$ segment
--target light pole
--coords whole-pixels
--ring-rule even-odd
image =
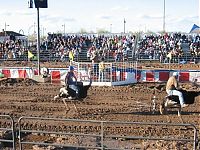
[[[36,27],[36,23],[34,21],[34,36],[37,34],[35,29]]]
[[[163,19],[163,31],[165,34],[165,21],[166,15],[165,4],[165,0],[164,1],[164,6]]]
[[[125,26],[126,22],[125,18],[124,17],[124,35],[125,33],[126,28],[125,30],[126,26],[126,24]]]
[[[38,63],[38,75],[40,75],[40,21],[39,8],[48,8],[48,5],[47,0],[34,0],[35,6],[36,9],[37,7],[37,54],[38,52],[37,56],[38,58],[37,57]],[[30,0],[30,8],[33,8],[32,4],[33,2],[33,0]],[[35,25],[34,27],[34,32],[35,30]],[[21,147],[20,148],[21,150]]]
[[[199,1],[199,26],[200,24],[200,0]]]
[[[64,33],[64,37],[65,35],[65,24],[62,25],[62,26],[64,30],[63,29]]]
[[[46,30],[46,28],[44,26],[42,32],[43,30],[43,37],[46,35],[44,34]]]
[[[39,8],[37,8],[37,53],[38,51],[37,55],[38,59],[37,57],[38,61],[38,75],[40,75],[40,21],[39,12]]]
[[[110,24],[110,33],[112,33],[112,24]]]
[[[6,21],[5,24],[5,32],[4,30],[5,34],[5,39],[7,35],[6,30],[7,32],[6,27],[10,25],[6,24]]]

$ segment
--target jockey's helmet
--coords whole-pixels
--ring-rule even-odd
[[[74,68],[73,66],[69,66],[69,70],[71,71],[75,69]]]

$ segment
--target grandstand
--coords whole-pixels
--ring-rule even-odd
[[[106,62],[114,62],[137,61],[152,61],[164,63],[199,63],[200,59],[200,50],[199,36],[193,37],[189,35],[180,34],[176,33],[162,35],[158,34],[157,35],[129,34],[120,35],[118,34],[101,35],[89,34],[81,35],[83,34],[71,34],[63,36],[62,34],[49,34],[45,40],[41,41],[41,46],[40,61],[60,61],[65,62],[69,61],[69,51],[73,51],[72,52],[74,56],[74,61],[81,62],[90,62],[93,54],[97,54],[99,62],[103,57]],[[26,44],[26,41],[17,39],[10,38],[0,43],[0,60],[21,60],[25,61],[28,60],[28,50],[36,56],[37,54],[36,45]],[[173,55],[169,58],[168,54],[170,53]]]

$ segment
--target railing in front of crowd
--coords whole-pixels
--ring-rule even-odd
[[[200,61],[200,55],[192,55],[189,51],[185,52],[183,56],[172,56],[171,59],[167,57],[166,56],[162,58],[158,55],[154,54],[153,55],[141,53],[137,54],[135,48],[132,49],[134,50],[128,50],[126,54],[122,54],[122,53],[116,56],[116,54],[112,51],[108,51],[106,55],[104,57],[106,62],[120,62],[139,61],[137,62],[144,61],[148,61],[152,62],[157,61],[161,63],[178,63],[182,64],[187,63],[199,63]],[[0,61],[37,61],[37,53],[36,49],[30,50],[30,52],[34,55],[32,58],[28,59],[28,49],[26,49],[23,53],[15,52],[15,53],[11,51],[10,52],[5,54],[0,48]],[[41,50],[40,56],[40,60],[44,62],[58,61],[59,62],[68,62],[69,58],[68,54],[62,54],[61,52],[50,49],[47,50],[43,49],[45,50]],[[87,56],[88,47],[84,47],[80,52],[74,55],[74,61],[81,62],[91,62],[90,57]],[[103,58],[100,54],[99,59]]]

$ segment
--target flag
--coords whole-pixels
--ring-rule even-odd
[[[200,33],[200,27],[195,24],[194,24],[192,28],[189,33]]]
[[[28,52],[28,57],[29,59],[35,56],[29,51]]]
[[[168,57],[171,61],[172,57],[172,52],[169,52],[167,55],[167,59]]]

